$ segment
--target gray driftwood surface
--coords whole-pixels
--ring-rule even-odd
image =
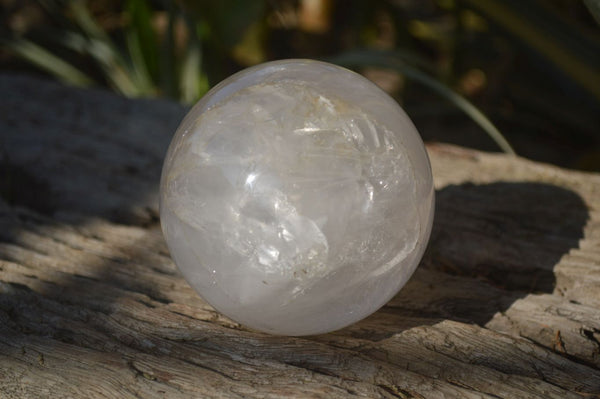
[[[157,190],[162,159],[171,136],[186,110],[172,102],[123,99],[107,92],[78,90],[23,76],[0,75],[0,376],[0,398],[188,398],[192,397],[429,398],[557,398],[600,397],[600,175],[575,172],[504,155],[483,153],[445,145],[429,145],[437,191],[436,219],[428,251],[411,281],[393,300],[369,318],[335,333],[302,338],[276,337],[250,331],[215,312],[184,281],[170,259],[160,231],[157,212]]]

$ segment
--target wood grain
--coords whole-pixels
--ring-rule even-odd
[[[364,321],[330,334],[300,338],[270,336],[250,331],[214,311],[187,285],[171,262],[158,225],[157,188],[162,160],[169,140],[186,109],[165,101],[127,100],[102,91],[72,89],[24,76],[0,74],[0,398],[237,398],[351,398],[557,398],[600,397],[600,175],[575,172],[499,154],[488,154],[441,144],[428,145],[437,189],[436,219],[428,251],[411,281],[392,301]]]

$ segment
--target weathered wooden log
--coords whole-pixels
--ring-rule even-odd
[[[428,251],[411,281],[394,299],[368,319],[331,334],[300,338],[278,337],[250,331],[214,311],[185,283],[170,259],[158,225],[157,192],[162,159],[171,136],[186,109],[167,101],[127,100],[99,90],[78,90],[24,76],[0,75],[0,393],[1,398],[173,398],[206,397],[419,398],[458,397],[557,398],[600,397],[600,175],[569,171],[510,156],[484,153],[440,144],[428,145],[437,191],[436,219]]]

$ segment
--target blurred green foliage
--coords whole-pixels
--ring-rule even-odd
[[[496,122],[521,154],[544,158],[543,145],[554,148],[553,162],[565,163],[557,149],[563,145],[576,154],[568,166],[600,170],[600,31],[592,15],[600,10],[600,0],[504,0],[195,0],[99,0],[37,0],[48,21],[28,30],[11,29],[7,43],[14,53],[59,79],[78,86],[105,85],[126,96],[168,96],[188,104],[195,102],[214,84],[244,67],[268,60],[284,58],[319,58],[362,71],[402,102],[413,118],[453,119],[457,109],[465,113],[507,153],[513,150],[491,120]]]
[[[208,81],[202,67],[201,28],[197,22],[181,16],[181,12],[174,4],[166,3],[164,28],[159,32],[152,24],[156,11],[147,0],[126,0],[120,13],[125,22],[119,34],[111,35],[95,18],[85,2],[76,0],[66,1],[44,1],[40,3],[48,13],[61,22],[58,28],[47,33],[48,44],[42,45],[25,38],[17,38],[8,42],[9,47],[16,53],[64,82],[80,86],[89,86],[103,81],[120,94],[133,97],[166,95],[187,103],[196,102],[208,89]],[[183,43],[177,43],[175,32],[177,22],[185,24],[189,38]],[[82,68],[74,65],[87,59],[92,60],[94,65]],[[61,58],[51,50],[57,51],[57,47],[71,51]],[[91,69],[100,79],[89,76],[85,69]]]

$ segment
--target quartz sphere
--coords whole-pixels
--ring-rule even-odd
[[[271,334],[302,335],[324,333],[344,327],[371,314],[392,298],[407,281],[419,263],[429,238],[433,218],[434,192],[430,164],[422,141],[411,121],[396,102],[369,80],[349,70],[326,63],[308,60],[286,60],[259,65],[233,75],[215,87],[196,104],[182,122],[170,145],[162,171],[160,199],[160,213],[163,232],[174,261],[190,285],[217,310],[239,323]]]

